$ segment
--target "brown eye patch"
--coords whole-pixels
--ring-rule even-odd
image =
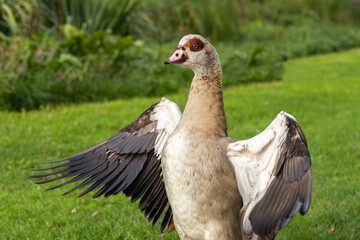
[[[186,42],[185,47],[189,47],[191,51],[200,51],[204,48],[204,44],[200,39],[196,38],[191,38],[193,39],[189,39],[187,43]]]

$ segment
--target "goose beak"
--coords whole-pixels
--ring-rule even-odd
[[[171,64],[175,63],[180,64],[184,62],[188,59],[187,55],[183,46],[178,46],[172,56],[164,61],[164,64]]]

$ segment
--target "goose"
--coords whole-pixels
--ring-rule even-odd
[[[285,227],[297,213],[304,215],[309,211],[312,189],[312,166],[305,136],[295,118],[282,110],[264,131],[249,140],[236,140],[228,137],[222,90],[222,73],[218,55],[214,47],[203,36],[191,34],[183,37],[171,57],[165,60],[164,64],[177,64],[191,69],[194,73],[186,105],[182,114],[177,104],[165,98],[151,106],[134,121],[107,140],[77,154],[51,163],[57,163],[58,165],[35,171],[53,170],[49,173],[35,176],[42,179],[39,184],[47,183],[66,178],[67,181],[50,188],[54,189],[73,182],[82,181],[75,187],[63,194],[67,194],[85,186],[90,186],[78,196],[82,196],[92,191],[97,190],[93,197],[114,195],[122,192],[134,202],[140,199],[139,208],[153,225],[163,216],[160,232],[168,232],[175,228],[181,240],[192,239],[273,239],[280,230]],[[48,179],[49,175],[56,177]]]

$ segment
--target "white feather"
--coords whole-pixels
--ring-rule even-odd
[[[258,202],[265,193],[267,189],[274,177],[273,174],[279,158],[281,144],[285,141],[287,127],[286,124],[286,117],[290,117],[294,119],[292,116],[284,112],[280,112],[270,125],[261,133],[254,137],[248,140],[238,141],[229,145],[228,150],[228,156],[235,169],[236,176],[239,190],[243,199],[245,205],[251,202],[248,208],[247,213]]]
[[[163,97],[160,103],[154,108],[153,113],[150,117],[150,120],[157,121],[156,129],[157,133],[157,137],[154,144],[155,152],[160,160],[166,141],[176,127],[180,119],[182,114],[179,106],[175,103]]]

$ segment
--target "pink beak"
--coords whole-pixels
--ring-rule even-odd
[[[171,64],[175,63],[180,64],[186,61],[189,58],[186,55],[185,48],[182,46],[178,46],[172,56],[164,61],[164,64]]]

